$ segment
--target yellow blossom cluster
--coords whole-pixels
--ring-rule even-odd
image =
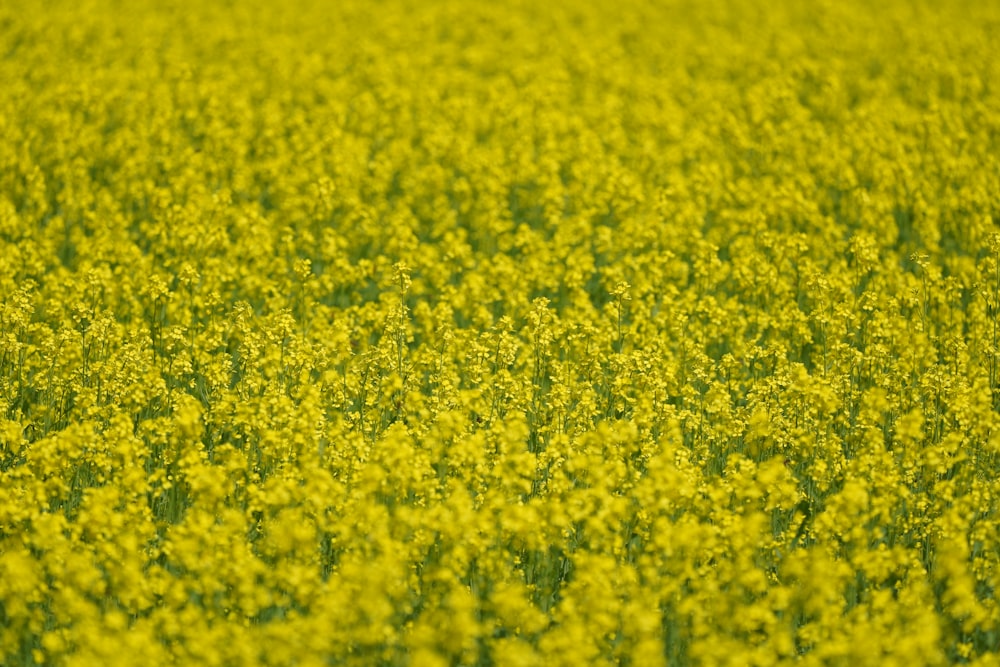
[[[0,3],[0,665],[162,665],[483,665],[1000,665],[1000,50],[1000,4],[975,0],[821,0],[421,1],[11,0]]]

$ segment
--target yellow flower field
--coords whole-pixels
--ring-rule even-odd
[[[742,2],[736,0],[598,1],[348,0],[232,1],[14,0],[0,3],[0,665],[497,665],[1000,665],[1000,71],[1000,3],[972,0]]]

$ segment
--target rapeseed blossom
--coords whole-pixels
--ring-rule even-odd
[[[170,664],[229,665],[547,665],[996,664],[1000,659],[1000,355],[1000,102],[996,3],[822,2],[501,2],[268,3],[56,1],[41,7],[17,0],[0,5],[0,607],[0,664],[19,665]]]

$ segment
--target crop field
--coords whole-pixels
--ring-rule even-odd
[[[1000,665],[1000,2],[780,0],[526,0],[238,1],[10,0],[0,3],[0,666],[531,666]]]

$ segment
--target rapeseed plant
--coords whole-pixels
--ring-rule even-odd
[[[162,664],[375,665],[996,664],[1000,650],[998,499],[1000,258],[998,61],[990,48],[997,7],[963,0],[948,9],[926,2],[755,5],[718,0],[670,4],[387,2],[375,13],[360,3],[140,3],[124,14],[103,0],[32,7],[17,1],[0,6],[0,439],[0,663],[14,665]]]

